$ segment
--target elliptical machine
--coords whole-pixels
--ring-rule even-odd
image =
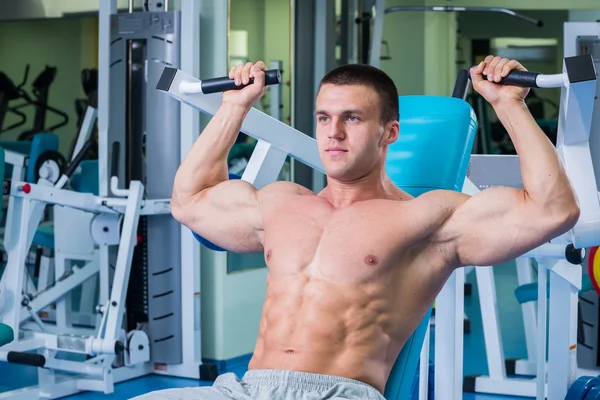
[[[0,134],[20,126],[24,124],[26,120],[26,115],[20,110],[30,105],[35,107],[34,121],[31,129],[22,132],[18,137],[18,141],[31,141],[34,135],[41,132],[51,132],[68,124],[69,118],[66,113],[53,107],[48,105],[49,90],[56,76],[57,68],[48,66],[39,74],[33,82],[31,90],[33,97],[22,88],[27,82],[30,68],[28,64],[26,67],[23,81],[16,87],[10,78],[5,74],[0,72]],[[2,128],[5,116],[9,111],[20,116],[20,121],[6,128]],[[50,126],[46,126],[46,117],[49,110],[61,118],[60,122]],[[8,103],[19,99],[24,100],[20,104],[13,106]]]

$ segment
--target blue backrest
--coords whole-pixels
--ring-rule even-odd
[[[23,154],[28,156],[28,166],[26,172],[25,181],[31,183],[35,183],[35,171],[34,167],[39,156],[44,152],[48,150],[58,151],[59,143],[58,136],[53,133],[39,133],[34,135],[31,141],[0,141],[0,146],[7,150]],[[11,179],[12,175],[12,165],[7,165],[4,171],[4,179]]]
[[[71,177],[70,184],[74,191],[82,193],[90,193],[94,195],[99,195],[99,171],[98,160],[85,160],[80,163],[80,170]]]
[[[390,146],[386,164],[387,173],[397,186],[415,197],[432,190],[439,189],[462,191],[477,127],[476,117],[470,105],[461,99],[437,96],[400,96],[400,132],[398,140]],[[388,379],[384,395],[385,399],[409,399],[412,385],[431,312],[431,307],[413,334],[405,344],[394,365]]]

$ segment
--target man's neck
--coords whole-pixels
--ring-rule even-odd
[[[328,200],[334,208],[342,208],[351,205],[356,202],[373,199],[388,198],[390,194],[393,184],[389,179],[386,174],[382,174],[376,171],[353,181],[347,182],[340,181],[327,177],[327,187],[322,191],[320,195]]]

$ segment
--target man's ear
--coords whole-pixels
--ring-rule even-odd
[[[386,131],[387,139],[386,141],[388,145],[395,142],[398,139],[399,135],[399,129],[400,129],[398,121],[389,121],[386,125]]]

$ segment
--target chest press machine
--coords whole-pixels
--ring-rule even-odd
[[[594,64],[589,55],[565,58],[563,74],[543,75],[533,72],[513,73],[503,81],[507,84],[534,87],[563,87],[559,126],[558,151],[566,166],[581,203],[582,214],[574,230],[522,256],[536,258],[545,271],[550,271],[550,286],[553,294],[550,307],[550,356],[548,365],[549,399],[563,399],[574,380],[571,373],[573,345],[576,337],[574,325],[563,323],[577,318],[576,309],[577,292],[581,286],[581,268],[576,265],[582,262],[585,248],[598,244],[597,227],[600,222],[600,208],[596,189],[590,190],[589,183],[595,181],[588,144],[596,80]],[[398,141],[390,147],[386,168],[392,180],[401,188],[414,196],[436,189],[461,190],[471,195],[480,190],[466,177],[477,123],[472,108],[463,100],[468,86],[467,71],[461,72],[452,97],[424,96],[400,96],[400,116],[401,134]],[[242,132],[258,140],[258,144],[241,178],[260,188],[276,180],[287,155],[324,173],[315,140],[253,109],[242,124]],[[462,347],[464,270],[460,269],[453,274],[438,296],[436,316],[436,352],[435,391],[438,399],[462,399]],[[421,362],[419,399],[427,398],[427,371],[429,355],[429,312],[404,346],[392,370],[384,395],[390,399],[408,399],[419,358]],[[219,93],[202,95],[202,82],[180,70],[166,67],[156,88],[206,114],[213,115],[221,104]],[[546,338],[546,274],[540,274],[539,295],[540,310],[538,316],[539,330],[538,347],[545,356]],[[542,399],[546,390],[545,380],[540,378],[528,392]],[[538,376],[546,376],[546,363],[538,364]],[[478,273],[485,272],[490,279],[491,267],[477,267]]]
[[[584,254],[578,250],[597,246],[600,239],[598,223],[599,213],[596,176],[599,166],[597,162],[598,146],[597,128],[599,103],[595,101],[599,88],[596,81],[597,52],[600,23],[566,23],[564,27],[565,61],[562,74],[538,77],[535,84],[541,88],[548,87],[561,88],[561,110],[558,127],[557,151],[561,156],[577,193],[582,209],[580,220],[574,229],[561,237],[553,239],[546,249],[538,249],[517,259],[516,263],[519,285],[514,292],[522,309],[528,359],[505,360],[500,332],[494,277],[490,267],[476,267],[475,272],[480,294],[480,301],[489,376],[467,376],[464,385],[465,391],[530,397],[542,395],[544,389],[550,398],[564,398],[567,387],[569,399],[582,396],[599,381],[595,377],[599,372],[594,341],[597,336],[597,317],[593,302],[598,302],[588,275],[583,275],[581,265]],[[518,157],[508,155],[496,156],[472,155],[469,177],[476,187],[471,187],[474,191],[491,186],[522,187]],[[549,349],[546,359],[546,324],[547,296],[550,302]],[[533,281],[532,260],[538,262],[538,282]],[[547,370],[547,379],[532,379],[544,375]],[[574,65],[576,60],[581,60],[580,66]],[[587,55],[596,53],[594,58]],[[578,305],[578,296],[582,298]]]
[[[465,177],[476,128],[476,123],[473,111],[463,99],[468,86],[467,74],[464,70],[457,83],[453,97],[421,96],[400,97],[400,121],[402,134],[390,152],[387,168],[391,178],[406,191],[415,196],[434,189],[461,190]],[[241,178],[251,183],[259,189],[275,181],[288,155],[319,171],[324,172],[318,153],[316,140],[252,108],[242,124],[242,132],[257,139],[258,143]],[[166,67],[156,88],[193,108],[209,115],[214,115],[221,103],[221,93],[203,94],[203,82],[180,70]],[[407,399],[411,393],[417,365],[429,326],[430,310],[404,347],[395,364],[387,384],[385,397],[389,399]],[[445,365],[436,361],[436,366],[442,371],[452,371],[456,367],[453,359],[447,357]],[[444,393],[445,380],[441,379],[435,383],[439,393]],[[421,374],[421,387],[427,387],[426,374]],[[427,368],[428,352],[423,351],[425,362],[421,364]],[[460,311],[457,324],[463,326],[463,315]],[[195,235],[204,245],[214,246]],[[442,321],[437,325],[443,327],[448,321]],[[423,157],[424,153],[432,157]]]

